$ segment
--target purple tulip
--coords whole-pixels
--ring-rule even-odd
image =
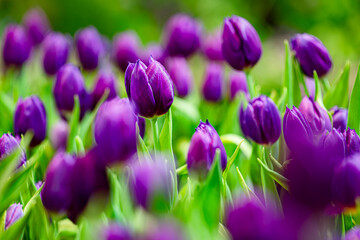
[[[162,64],[164,64],[166,57],[166,53],[162,46],[158,44],[153,44],[155,43],[151,44],[150,44],[143,50],[141,59],[144,63],[151,57]],[[134,62],[137,60],[135,58],[135,61],[131,61]]]
[[[178,96],[181,97],[185,97],[189,94],[192,89],[193,81],[193,76],[191,70],[188,65],[186,59],[182,57],[171,57],[173,58],[168,58],[166,61],[166,66],[169,73],[170,77],[173,82],[176,91]]]
[[[223,61],[224,59],[222,53],[221,42],[222,44],[222,35],[221,31],[217,30],[210,34],[203,40],[202,45],[202,51],[205,56],[210,60],[213,61]]]
[[[13,24],[9,24],[6,28],[4,32],[2,41],[3,43],[3,60],[6,66],[13,65],[17,67],[21,67],[27,60],[29,58],[32,46],[31,41],[28,36],[26,32],[22,26]]]
[[[92,96],[92,107],[94,108],[101,98],[107,89],[109,92],[109,96],[108,94],[107,100],[111,100],[117,96],[117,81],[116,77],[113,72],[109,69],[102,69],[98,74],[96,78],[96,81],[93,89]]]
[[[28,11],[24,17],[23,23],[28,32],[28,33],[31,38],[34,45],[38,45],[42,42],[46,35],[50,30],[50,25],[48,21],[47,17],[44,11],[40,8],[33,8]]]
[[[135,32],[131,31],[127,31],[116,36],[115,37],[113,41],[113,48],[112,50],[113,58],[118,67],[123,71],[126,71],[129,62],[134,62],[140,58],[141,50],[141,44],[138,36]]]
[[[191,139],[187,157],[187,167],[189,172],[193,172],[199,174],[201,178],[209,171],[213,163],[217,149],[221,150],[220,151],[220,163],[223,170],[225,170],[227,163],[227,157],[225,149],[221,140],[217,132],[207,120],[205,124],[201,121]]]
[[[315,95],[315,83],[314,79],[307,77],[305,77],[305,82],[309,95],[310,98],[314,99]],[[307,97],[307,94],[306,96],[302,83],[300,86],[301,94],[302,98]]]
[[[87,110],[91,107],[91,97],[86,91],[83,77],[79,69],[75,66],[71,64],[66,64],[60,68],[56,75],[55,83],[54,85],[53,92],[56,104],[60,114],[66,120],[67,114],[71,113],[74,107],[74,98],[76,95],[79,97],[81,114],[80,115],[81,119]]]
[[[150,57],[148,68],[142,61],[138,60],[135,64],[130,63],[125,73],[125,85],[128,97],[130,101],[135,107],[137,114],[146,118],[151,118],[155,116],[160,116],[166,113],[171,106],[174,99],[174,91],[172,81],[164,66]]]
[[[0,161],[11,154],[16,148],[20,148],[19,140],[14,137],[10,134],[6,133],[5,135],[4,133],[0,139]],[[26,161],[26,154],[24,150],[22,149],[21,151],[21,155],[19,160],[18,168],[22,166]]]
[[[43,104],[41,100],[36,96],[31,96],[24,99],[19,99],[16,108],[14,118],[14,134],[18,136],[24,135],[29,130],[31,130],[33,134],[33,137],[30,144],[33,147],[39,144],[44,140],[46,136],[47,122],[46,112]]]
[[[52,127],[50,135],[50,141],[55,150],[66,150],[69,132],[69,128],[67,122],[62,120],[60,120]]]
[[[106,240],[129,240],[133,239],[132,235],[128,228],[119,223],[114,222],[112,223],[111,223],[102,230],[101,238],[99,239]]]
[[[309,34],[303,33],[305,34],[296,34],[290,41],[291,48],[295,52],[295,56],[297,59],[304,74],[310,77],[313,77],[313,71],[315,70],[319,77],[326,75],[332,66],[332,62],[329,53],[325,47],[319,39]]]
[[[167,220],[163,220],[155,225],[156,226],[148,227],[144,237],[141,239],[146,240],[183,240],[187,239],[183,230],[180,225],[176,222],[172,220],[166,219]]]
[[[356,240],[360,239],[360,227],[358,226],[356,226],[354,227],[348,231],[345,235],[344,240]]]
[[[255,142],[259,144],[271,145],[271,144],[275,143],[280,136],[281,132],[281,117],[279,111],[276,106],[274,102],[267,96],[262,95],[250,101],[246,109],[242,107],[240,109],[240,124],[243,134],[251,139]]]
[[[221,100],[223,96],[224,78],[224,70],[223,66],[217,63],[213,62],[212,62],[207,65],[203,84],[202,89],[202,93],[205,100],[212,102],[217,102]]]
[[[189,16],[185,14],[176,14],[169,20],[165,28],[165,42],[166,50],[170,56],[179,56],[188,57],[194,53],[200,46],[200,40],[201,36],[202,28],[199,22]]]
[[[243,92],[247,98],[249,98],[249,94],[247,85],[246,76],[244,72],[240,71],[233,71],[230,76],[229,78],[230,84],[230,100],[232,101],[235,97],[238,92]]]
[[[253,67],[259,60],[262,54],[262,50],[261,41],[256,31],[252,25],[245,19],[241,17],[237,16],[233,16],[230,18],[225,18],[222,39],[223,37],[222,46],[222,53],[224,58],[230,65],[232,67],[237,70],[242,70],[248,67]]]
[[[333,114],[332,113],[333,121],[333,127],[337,129],[342,132],[346,130],[348,113],[348,110],[344,108],[340,108],[336,106],[330,109],[330,110]]]
[[[102,56],[105,54],[105,46],[103,40],[101,36],[98,32],[96,28],[92,27],[88,27],[79,31],[76,35],[76,47],[78,56],[82,66],[86,70],[92,70],[96,69]]]
[[[354,129],[348,129],[342,133],[345,140],[345,144],[346,154],[348,156],[350,156],[357,153],[360,153],[360,138],[359,136]]]
[[[53,32],[55,33],[50,33],[45,39],[43,45],[43,65],[45,72],[49,75],[54,75],[66,62],[67,61],[70,49],[70,45],[68,40],[65,36],[60,33],[59,33]]]
[[[121,99],[117,97],[110,101],[104,102],[101,106],[96,116],[94,129],[95,133],[95,139],[98,146],[104,156],[105,164],[109,164],[120,161],[120,162],[128,160],[132,155],[136,153],[137,148],[136,147],[137,138],[136,133],[136,125],[137,117],[133,111],[132,107],[127,99]]]
[[[14,203],[8,208],[6,212],[5,225],[5,230],[6,230],[17,221],[24,216],[24,211],[23,213],[22,205],[19,203]]]

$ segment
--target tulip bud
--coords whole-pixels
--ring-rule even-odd
[[[223,96],[224,76],[224,69],[222,65],[212,62],[213,63],[209,63],[206,69],[204,80],[202,88],[202,93],[205,100],[213,102],[217,102],[221,100]]]
[[[222,39],[222,53],[224,58],[230,65],[232,67],[237,70],[242,70],[248,67],[253,67],[259,60],[262,54],[262,50],[261,41],[256,31],[252,25],[245,19],[241,17],[237,16],[233,16],[230,18],[225,18]]]
[[[151,57],[150,58],[148,67],[139,60],[134,64],[129,64],[129,65],[125,73],[125,85],[128,97],[131,102],[135,107],[136,113],[145,118],[151,118],[155,116],[160,116],[166,113],[171,106],[174,99],[174,92],[171,78],[168,73],[162,65]]]
[[[211,167],[215,157],[216,151],[218,148],[220,151],[220,163],[223,170],[225,170],[227,163],[227,157],[225,149],[217,132],[207,120],[206,123],[201,122],[201,121],[191,139],[187,157],[187,167],[189,172],[193,172],[199,174],[201,178],[209,171]]]
[[[45,139],[46,135],[47,121],[46,116],[46,112],[43,104],[41,100],[36,96],[31,96],[24,99],[19,99],[16,108],[14,118],[14,134],[19,136],[24,135],[29,130],[31,130],[33,134],[33,137],[31,141],[30,146],[35,146],[41,143]]]
[[[279,111],[276,106],[274,102],[267,96],[262,95],[250,101],[246,109],[241,106],[240,113],[240,124],[242,131],[245,136],[250,138],[254,141],[259,144],[263,144],[270,145],[276,142],[280,136],[281,132],[281,117]]]
[[[141,44],[139,38],[135,32],[131,31],[128,31],[121,34],[119,34],[114,38],[113,43],[113,51],[112,49],[113,58],[118,67],[123,71],[125,71],[129,63],[130,62],[134,62],[140,58],[140,54]]]
[[[14,203],[8,208],[6,212],[5,225],[5,230],[6,230],[17,221],[24,216],[24,211],[23,213],[22,205],[19,203]]]
[[[3,60],[6,65],[13,65],[19,67],[21,67],[29,57],[32,48],[31,41],[25,31],[23,27],[19,25],[10,24],[6,28],[4,32],[2,41],[3,43]]]
[[[327,50],[321,41],[316,37],[309,34],[303,33],[305,34],[296,34],[290,41],[290,45],[295,54],[296,59],[297,59],[304,74],[310,77],[313,77],[313,71],[315,70],[319,77],[325,76],[332,67],[332,63],[331,59]]]
[[[86,91],[83,77],[79,69],[75,66],[71,64],[66,64],[60,68],[56,75],[55,83],[54,85],[53,92],[56,104],[60,114],[66,120],[66,115],[71,113],[74,107],[74,98],[76,94],[79,97],[81,114],[80,115],[81,119],[87,110],[91,107],[91,99],[90,95]]]
[[[230,100],[232,101],[235,97],[238,92],[243,92],[247,98],[249,98],[249,94],[246,80],[246,76],[244,72],[238,71],[233,71],[230,76],[229,78],[230,82]]]
[[[203,53],[209,60],[214,61],[223,61],[224,59],[222,53],[221,42],[222,44],[222,35],[221,31],[218,31],[218,30],[208,35],[202,43],[202,51]]]
[[[185,14],[177,14],[172,17],[168,22],[165,28],[165,43],[166,49],[170,56],[180,56],[187,57],[194,53],[200,46],[200,41],[202,29],[201,25],[196,20]]]
[[[137,118],[128,100],[116,97],[113,100],[105,102],[100,107],[96,116],[94,129],[95,133],[95,139],[98,146],[104,155],[105,164],[110,164],[119,161],[125,161],[133,155],[137,151],[136,144],[137,140],[136,131],[136,125]]]
[[[186,59],[182,57],[171,57],[173,58],[168,58],[166,61],[166,66],[169,73],[170,77],[173,82],[176,91],[178,96],[181,97],[185,97],[188,95],[192,88],[193,82],[193,78],[191,70],[188,65]]]
[[[50,141],[55,149],[58,150],[66,150],[69,132],[69,128],[67,123],[65,122],[67,121],[60,120],[52,127],[50,135]]]
[[[80,30],[76,35],[76,46],[78,57],[81,63],[82,67],[86,70],[92,70],[96,69],[99,63],[100,58],[105,54],[105,48],[104,43],[101,36],[98,32],[96,28],[92,27],[90,27]]]
[[[94,108],[101,98],[107,89],[109,92],[107,99],[107,100],[111,100],[117,96],[117,86],[116,81],[117,81],[116,77],[113,72],[109,69],[104,69],[98,73],[92,94],[92,107]]]
[[[20,147],[19,140],[14,137],[10,134],[6,133],[8,134],[3,134],[1,138],[0,139],[0,161],[12,153],[15,149]],[[22,148],[20,159],[18,160],[19,162],[18,167],[21,167],[26,161],[26,155],[24,150]]]
[[[354,129],[347,129],[347,130],[343,132],[343,138],[344,136],[346,146],[345,147],[347,156],[350,156],[356,153],[360,153],[360,138],[359,136]]]
[[[23,23],[28,32],[28,33],[31,38],[34,45],[37,45],[42,42],[46,35],[49,31],[50,29],[50,25],[48,21],[47,17],[44,11],[40,8],[33,8],[28,11],[24,17]]]
[[[133,239],[131,232],[124,226],[118,223],[114,222],[112,223],[111,223],[107,226],[102,231],[100,239],[103,240],[129,240]]]
[[[356,240],[360,239],[360,227],[358,226],[356,226],[354,227],[347,232],[346,233],[344,239],[345,240]]]
[[[346,130],[347,123],[347,119],[348,113],[347,109],[343,108],[339,108],[336,106],[335,106],[329,110],[332,112],[333,122],[333,127],[337,129],[342,132]]]

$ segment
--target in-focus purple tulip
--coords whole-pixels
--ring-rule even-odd
[[[95,130],[95,139],[98,146],[104,156],[105,161],[104,164],[110,164],[116,162],[122,162],[127,160],[137,151],[136,144],[137,139],[136,132],[136,125],[137,117],[133,111],[128,99],[121,99],[117,97],[110,101],[104,102],[99,109],[95,121],[94,132]]]
[[[253,67],[259,60],[262,54],[262,50],[261,41],[258,34],[253,26],[245,19],[241,17],[235,15],[229,18],[225,18],[222,39],[223,37],[222,46],[222,52],[224,59],[228,62],[230,66],[237,70],[243,70],[244,68]]]
[[[133,237],[129,229],[120,223],[114,222],[112,223],[111,223],[107,226],[101,231],[101,235],[100,239],[103,240],[129,240],[133,239]]]
[[[310,77],[313,77],[313,71],[315,70],[319,77],[326,75],[332,67],[332,62],[328,51],[320,40],[314,36],[305,33],[303,34],[296,34],[290,41],[290,45],[295,54],[296,59],[297,59],[304,74]]]
[[[44,11],[40,8],[33,8],[28,11],[24,17],[23,22],[24,25],[27,30],[28,33],[31,38],[34,45],[38,45],[42,42],[46,35],[50,30],[50,25],[48,21],[47,17]]]
[[[246,76],[244,72],[240,71],[233,71],[230,76],[229,78],[230,84],[230,100],[232,101],[235,97],[238,92],[242,92],[246,95],[245,96],[249,98],[249,94],[247,85]]]
[[[222,54],[222,50],[221,46],[222,42],[222,35],[221,31],[217,30],[207,36],[205,38],[202,42],[202,51],[203,53],[209,60],[214,61],[223,61],[224,59]]]
[[[49,75],[54,75],[66,62],[67,61],[70,49],[70,44],[68,40],[65,36],[60,33],[53,32],[53,33],[48,34],[43,43],[43,67],[45,72]]]
[[[190,173],[191,172],[197,173],[201,177],[205,176],[210,169],[214,160],[217,148],[220,150],[220,163],[223,170],[225,170],[227,163],[227,157],[225,149],[221,140],[217,132],[207,120],[206,123],[200,121],[200,123],[197,128],[191,139],[187,157],[187,167]]]
[[[136,32],[130,31],[126,31],[126,32],[116,35],[113,41],[112,52],[113,58],[116,64],[121,70],[125,72],[127,67],[130,62],[136,62],[141,56],[141,44],[138,36]]]
[[[83,77],[79,69],[75,66],[71,64],[66,64],[60,68],[56,75],[55,84],[54,82],[53,92],[56,104],[60,114],[66,120],[67,115],[71,113],[74,107],[74,98],[77,94],[78,98],[79,96],[80,108],[81,111],[80,116],[82,118],[87,110],[91,108],[91,97],[86,91]]]
[[[158,62],[151,57],[150,56],[148,68],[144,63],[139,60],[135,63],[131,63],[126,70],[125,75],[125,85],[128,97],[130,101],[134,106],[138,115],[147,118],[151,118],[155,116],[160,116],[167,113],[173,102],[174,98],[174,90],[171,78],[163,65]]]
[[[205,100],[212,102],[217,102],[221,100],[223,96],[224,88],[224,67],[220,64],[213,62],[212,62],[207,65],[204,80],[202,87],[202,93]]]
[[[69,132],[69,127],[66,121],[62,120],[60,120],[52,127],[50,135],[50,141],[55,150],[66,150]]]
[[[191,70],[188,65],[186,59],[182,57],[171,57],[173,58],[168,58],[166,61],[166,67],[175,87],[176,92],[179,97],[185,97],[189,94],[192,89],[193,81],[193,76]]]
[[[143,49],[141,60],[145,63],[147,62],[150,57],[150,56],[157,61],[164,65],[165,63],[166,56],[167,54],[162,46],[158,44],[153,43],[149,43],[151,44],[148,44],[144,50]],[[137,60],[133,61],[134,62]]]
[[[4,133],[0,139],[0,161],[12,153],[16,148],[20,148],[19,140],[14,137],[10,134],[6,133],[5,135]],[[18,160],[19,162],[18,167],[21,167],[26,161],[26,155],[24,150],[22,148],[20,159]]]
[[[360,238],[360,227],[358,226],[356,226],[354,227],[348,231],[345,235],[344,240],[359,240]]]
[[[92,107],[94,108],[101,98],[107,89],[109,91],[108,95],[107,100],[111,100],[117,96],[117,81],[116,77],[113,72],[109,69],[102,69],[98,74],[96,78],[96,81],[93,89],[92,96]]]
[[[103,40],[96,28],[92,27],[88,27],[79,31],[76,35],[76,47],[78,56],[82,66],[86,70],[92,70],[96,69],[101,59],[105,53],[105,45]]]
[[[360,138],[359,136],[354,129],[348,129],[342,133],[345,140],[345,144],[346,154],[348,156],[350,156],[357,153],[360,153]]]
[[[187,57],[194,53],[200,47],[200,43],[202,28],[199,22],[191,17],[185,14],[176,14],[169,20],[165,28],[165,34],[164,32],[166,50],[170,56],[180,56]]]
[[[333,127],[337,129],[341,132],[345,131],[346,129],[347,124],[348,110],[344,108],[340,108],[336,106],[330,109],[331,113],[332,111],[333,123]]]
[[[280,136],[281,132],[281,117],[279,111],[274,103],[268,96],[262,95],[254,99],[249,102],[247,108],[245,109],[241,106],[239,117],[240,115],[240,124],[243,134],[257,143],[260,144],[270,145],[276,142]]]
[[[24,99],[19,99],[16,108],[14,116],[14,132],[15,136],[20,136],[30,130],[34,134],[30,144],[33,147],[39,144],[44,140],[46,136],[47,124],[47,120],[45,108],[41,100],[36,96],[31,96]]]
[[[31,41],[26,32],[24,28],[20,25],[10,24],[6,28],[3,34],[2,44],[3,43],[2,55],[4,63],[8,66],[13,65],[17,67],[21,67],[25,62],[29,58],[32,46]]]
[[[6,230],[17,221],[24,216],[24,211],[23,213],[22,205],[19,203],[15,203],[11,205],[6,211],[5,226],[5,230]]]

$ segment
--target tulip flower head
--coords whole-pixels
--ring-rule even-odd
[[[360,239],[360,227],[356,226],[354,227],[347,232],[346,233],[344,239],[345,240],[356,240]]]
[[[0,139],[0,161],[9,155],[15,150],[18,148],[20,148],[19,140],[14,137],[10,134],[6,133],[5,135],[4,133]],[[21,167],[26,161],[26,155],[24,150],[22,148],[21,153],[21,155],[19,161],[18,167]]]
[[[24,216],[24,211],[23,213],[22,205],[19,203],[14,203],[6,210],[5,225],[5,230],[6,230],[17,221]]]
[[[107,100],[111,100],[117,96],[117,86],[116,81],[117,81],[116,77],[113,72],[109,69],[102,69],[98,74],[96,78],[96,81],[93,89],[92,96],[92,108],[94,108],[101,98],[107,89],[109,91],[108,95]]]
[[[249,94],[246,79],[246,75],[244,72],[240,71],[233,71],[230,76],[229,78],[230,84],[230,100],[233,100],[238,92],[243,92],[247,98],[248,96],[249,98]]]
[[[346,155],[349,156],[354,155],[352,154],[360,153],[360,138],[359,136],[354,129],[348,129],[342,133],[345,140],[345,145]]]
[[[217,102],[221,100],[223,96],[224,82],[224,70],[223,66],[217,63],[213,62],[209,63],[206,69],[204,80],[202,88],[202,93],[205,100],[212,102]]]
[[[342,132],[346,130],[348,113],[348,110],[343,108],[340,108],[336,106],[330,109],[330,110],[333,114],[333,127],[337,129]]]
[[[222,32],[218,30],[217,30],[205,37],[205,40],[202,41],[202,51],[205,56],[210,60],[213,61],[223,61],[224,59],[222,53],[221,42],[222,44]]]
[[[69,127],[66,121],[62,120],[60,120],[52,127],[50,135],[50,142],[51,142],[53,147],[57,150],[66,150],[69,132]]]
[[[129,240],[133,239],[132,235],[128,228],[119,223],[115,222],[112,222],[101,231],[101,237],[98,239],[105,240]]]
[[[166,67],[172,80],[175,87],[176,92],[179,97],[185,97],[188,95],[192,88],[193,82],[193,76],[191,70],[188,65],[186,59],[182,57],[171,57],[173,58],[168,58],[166,61]]]
[[[40,44],[42,42],[46,35],[50,30],[50,25],[48,21],[47,17],[44,11],[40,8],[33,8],[28,11],[24,17],[23,22],[24,25],[27,30],[28,33],[31,38],[33,44],[36,45]]]

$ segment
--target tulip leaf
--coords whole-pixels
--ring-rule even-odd
[[[194,123],[198,123],[198,122],[200,118],[200,114],[198,108],[197,108],[191,103],[186,100],[175,97],[173,102],[172,107],[174,110],[175,111],[180,113],[185,116],[189,119]]]
[[[287,89],[287,98],[286,102],[287,106],[291,107],[294,106],[294,93],[293,95],[294,89],[294,79],[292,66],[293,66],[292,62],[292,58],[289,44],[287,40],[286,39],[284,43],[285,45],[285,68],[284,83]]]
[[[234,163],[234,162],[238,155],[240,148],[241,144],[244,142],[244,138],[238,145],[235,150],[231,157],[228,160],[227,165],[223,173],[223,177],[225,180],[226,182],[227,175],[230,169]]]
[[[145,143],[140,135],[140,132],[138,124],[136,122],[136,127],[137,143],[137,151],[139,156],[139,153],[142,153],[142,155],[145,159],[150,160],[151,158],[150,154]],[[141,159],[140,156],[139,159]]]
[[[11,98],[4,92],[2,91],[0,91],[0,103],[1,115],[0,122],[1,130],[11,130],[13,125],[13,114],[15,109],[15,105]]]
[[[234,134],[224,134],[226,135],[221,135],[220,138],[223,143],[224,144],[229,143],[237,145],[240,145],[240,149],[247,159],[249,159],[251,158],[252,148],[251,144],[248,143],[248,141],[244,140],[244,138],[238,135]]]
[[[75,94],[74,101],[74,105],[72,114],[70,119],[69,126],[69,133],[67,145],[67,152],[71,153],[75,152],[76,148],[75,138],[78,134],[78,130],[80,118],[80,106],[79,97],[76,95]]]
[[[184,164],[184,165],[176,169],[177,176],[178,175],[184,175],[188,174],[187,164]]]
[[[320,81],[318,77],[317,72],[314,70],[313,76],[314,74],[315,88],[315,94],[314,98],[315,98],[314,100],[322,107],[326,109],[323,102],[321,90]]]
[[[245,180],[240,171],[238,167],[236,167],[237,174],[239,181],[241,187],[248,198],[252,197],[250,195],[251,190],[250,189],[247,185]]]
[[[286,103],[287,95],[287,88],[285,87],[283,87],[282,93],[278,100],[276,104],[281,114],[285,112]]]
[[[358,135],[360,131],[360,81],[360,64],[352,91],[349,106],[348,115],[347,128],[350,128],[355,130]]]
[[[289,180],[285,178],[285,177],[278,173],[273,170],[272,170],[263,162],[258,158],[259,159],[257,159],[260,164],[266,171],[273,180],[274,180],[279,184],[286,190],[288,191],[288,184]]]
[[[227,108],[225,117],[223,119],[219,133],[223,134],[228,133],[234,132],[238,132],[240,131],[238,121],[238,113],[239,107],[241,102],[247,101],[243,92],[238,92],[235,97],[230,103]]]

